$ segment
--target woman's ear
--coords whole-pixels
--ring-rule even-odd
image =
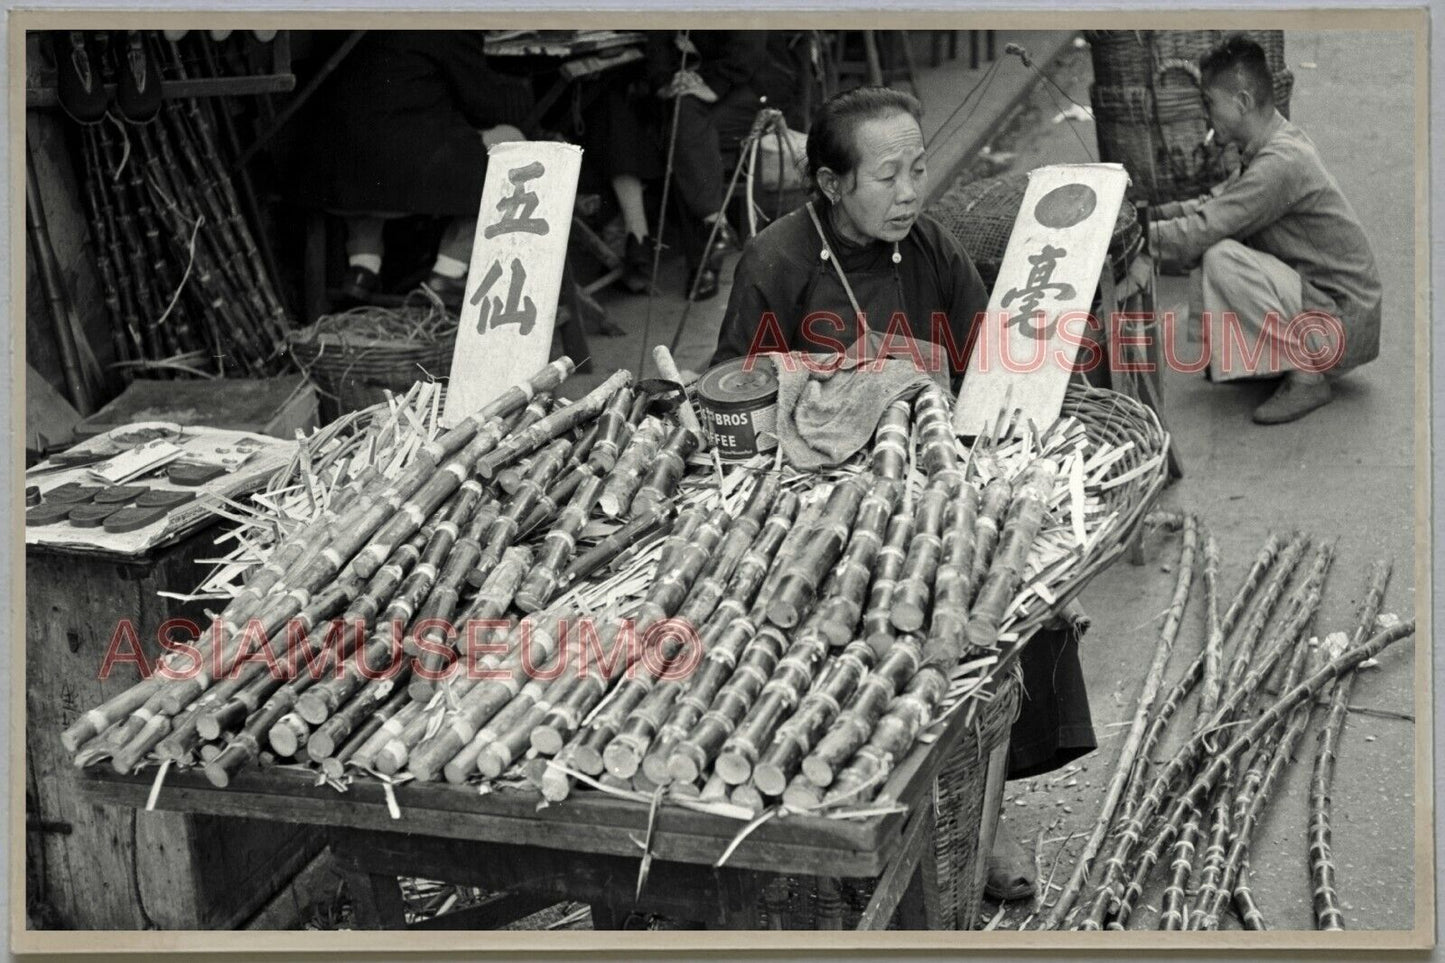
[[[818,170],[816,177],[819,188],[830,203],[836,203],[842,192],[841,178],[829,168],[823,167]]]

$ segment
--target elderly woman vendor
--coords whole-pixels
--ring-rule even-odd
[[[787,351],[825,353],[856,349],[865,333],[874,349],[887,344],[891,356],[906,337],[916,340],[917,354],[956,384],[965,366],[969,326],[987,306],[988,293],[968,256],[938,223],[922,213],[927,174],[918,100],[905,92],[866,86],[840,95],[821,105],[809,132],[807,159],[814,190],[813,201],[770,225],[747,244],[739,260],[713,364],[751,354]],[[1010,732],[1009,779],[1025,778],[1055,769],[1096,747],[1073,628],[1053,627],[1039,632],[1021,654],[1025,688],[1020,716]],[[1023,898],[1035,890],[1032,861],[1002,823],[989,865],[988,894],[997,899]]]

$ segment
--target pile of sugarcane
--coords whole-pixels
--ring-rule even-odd
[[[1049,611],[1070,596],[1133,509],[1104,497],[1127,472],[1113,443],[1097,442],[1072,415],[1043,430],[981,437],[965,450],[951,431],[950,399],[932,386],[886,411],[871,450],[826,475],[790,472],[761,457],[726,470],[699,451],[705,442],[688,403],[652,395],[621,371],[573,404],[551,401],[572,366],[563,358],[448,431],[407,437],[405,427],[435,395],[415,391],[357,435],[320,441],[271,494],[271,506],[309,518],[266,533],[259,522],[210,587],[240,584],[220,616],[223,665],[232,664],[251,638],[300,623],[304,655],[285,671],[254,658],[233,672],[168,681],[158,674],[83,716],[62,737],[82,767],[106,761],[125,774],[149,762],[200,766],[221,787],[250,765],[277,761],[304,764],[341,789],[354,777],[530,786],[557,802],[581,785],[620,794],[656,794],[746,817],[775,804],[799,811],[889,806],[887,779],[928,728],[955,708],[973,711]],[[1161,451],[1142,465],[1162,474]],[[486,646],[470,645],[473,624]]]
[[[1367,575],[1364,595],[1352,633],[1333,632],[1316,645],[1316,616],[1335,552],[1333,542],[1311,546],[1306,535],[1268,536],[1241,585],[1225,603],[1218,586],[1220,555],[1214,537],[1191,515],[1160,514],[1149,521],[1183,530],[1173,599],[1098,818],[1069,879],[1042,922],[1043,928],[1124,929],[1140,923],[1143,892],[1162,883],[1156,926],[1166,931],[1219,929],[1231,907],[1245,929],[1266,929],[1266,920],[1250,886],[1249,863],[1253,835],[1301,739],[1308,733],[1317,699],[1327,699],[1328,712],[1318,726],[1310,806],[1308,864],[1314,887],[1314,909],[1318,929],[1343,929],[1331,852],[1330,781],[1355,671],[1389,645],[1414,634],[1414,622],[1380,616],[1391,567],[1388,561],[1375,561]],[[1201,555],[1205,610],[1199,650],[1173,683],[1165,685],[1166,668],[1183,620]],[[1160,764],[1153,760],[1183,703],[1199,689],[1193,722],[1184,724],[1179,747]]]
[[[112,338],[119,368],[127,374],[188,374],[235,377],[274,374],[284,366],[288,319],[247,219],[222,150],[218,116],[207,102],[192,99],[165,101],[159,116],[147,124],[96,124],[83,130],[84,192],[103,295],[112,323]],[[168,46],[171,71],[182,69],[173,45]]]

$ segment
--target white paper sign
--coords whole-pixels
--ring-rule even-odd
[[[442,422],[450,428],[548,363],[581,162],[581,147],[553,141],[512,141],[493,145],[488,152],[488,164]]]
[[[1117,164],[1052,165],[1033,170],[989,301],[988,316],[973,348],[954,417],[954,428],[960,435],[976,435],[995,426],[1003,409],[1018,409],[1021,428],[1031,420],[1042,431],[1057,418],[1081,341],[1085,334],[1083,316],[1090,308],[1129,179],[1123,167]]]

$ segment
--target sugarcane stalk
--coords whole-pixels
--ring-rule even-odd
[[[743,514],[733,525],[718,552],[719,562],[716,570],[705,574],[698,591],[705,592],[724,575],[736,541],[741,539],[754,526],[757,510],[770,503],[771,511],[746,550],[733,567],[719,599],[700,634],[705,651],[711,651],[713,642],[728,624],[752,605],[773,560],[791,529],[799,504],[798,496],[790,492],[777,495],[777,478],[768,478],[757,486]],[[604,765],[608,772],[629,780],[637,771],[655,735],[659,732],[685,688],[690,687],[692,680],[669,679],[656,682],[643,700],[627,717],[603,752]]]
[[[645,480],[632,498],[628,513],[634,514],[652,509],[661,504],[672,495],[685,471],[687,458],[703,446],[703,435],[684,425],[678,425],[659,450],[647,473]]]
[[[1049,458],[1038,458],[1025,468],[1015,486],[1005,525],[986,576],[980,585],[968,618],[967,635],[969,644],[976,648],[988,650],[995,648],[1004,614],[1020,588],[1029,551],[1042,526],[1058,472],[1058,465]]]
[[[307,747],[313,760],[320,761],[336,756],[355,734],[367,730],[369,720],[392,702],[397,702],[397,710],[406,700],[398,698],[405,693],[410,669],[403,669],[396,679],[383,679],[371,684],[318,727],[311,735]],[[387,717],[396,714],[394,709]]]
[[[465,743],[453,747],[449,738],[443,732],[440,742],[434,742],[428,752],[419,758],[413,758],[413,750],[423,743],[431,719],[425,718],[416,722],[378,750],[375,757],[375,764],[379,771],[390,774],[398,771],[405,765],[413,776],[422,781],[430,781]],[[499,618],[509,609],[516,590],[531,561],[530,549],[513,547],[508,549],[475,600],[468,620],[491,621]],[[451,699],[460,699],[474,689],[482,677],[481,673],[468,671],[464,677],[448,679]],[[407,688],[414,699],[428,705],[435,689],[435,681],[414,679]],[[429,683],[424,687],[418,687],[417,681]]]
[[[1256,692],[1282,655],[1294,641],[1319,604],[1319,586],[1307,582],[1301,589],[1306,590],[1303,601],[1294,607],[1291,615],[1236,688],[1227,691],[1214,715],[1179,749],[1153,781],[1130,820],[1119,835],[1114,852],[1106,863],[1106,876],[1096,892],[1093,904],[1080,925],[1084,929],[1099,929],[1111,903],[1115,903],[1122,894],[1122,877],[1133,849],[1141,840],[1145,827],[1161,809],[1166,791],[1172,783],[1187,771],[1218,727],[1224,724]],[[1198,793],[1176,798],[1161,825],[1140,857],[1134,876],[1142,879],[1175,837],[1188,812],[1199,805]],[[1210,790],[1219,776],[1216,771],[1202,792]],[[1215,753],[1213,760],[1227,759]]]
[[[611,473],[630,434],[629,415],[634,395],[631,386],[624,386],[612,398],[598,417],[596,437],[586,458],[586,464],[592,472],[600,477],[604,477]]]
[[[815,685],[802,700],[796,712],[778,727],[772,741],[751,773],[752,781],[762,793],[772,796],[782,796],[809,753],[836,720],[843,706],[849,702],[863,677],[874,666],[875,658],[872,648],[865,642],[855,641],[834,657],[820,674]]]
[[[479,772],[484,779],[499,777],[530,750],[530,734],[552,708],[554,695],[562,693],[566,682],[560,677],[555,679],[529,679],[515,698],[493,716],[476,734],[469,746],[481,742],[470,766],[466,765],[466,749],[447,765],[465,766],[467,772]],[[561,658],[560,651],[549,664]]]
[[[403,688],[391,692],[389,698],[374,710],[363,715],[354,729],[334,751],[318,759],[321,770],[329,778],[339,780],[345,775],[346,768],[361,749],[385,723],[396,715],[407,705],[411,704],[410,698]],[[330,723],[329,719],[313,736],[313,745]]]
[[[484,726],[477,730],[470,742],[443,767],[444,778],[451,784],[463,784],[473,775],[478,772],[480,756],[497,739],[499,734],[505,732],[527,713],[546,688],[547,683],[539,679],[530,679],[519,693],[519,697],[495,716]]]
[[[513,494],[481,540],[483,546],[469,579],[475,584],[481,584],[492,569],[500,560],[505,549],[514,543],[520,533],[523,521],[536,505],[548,486],[560,470],[570,444],[564,439],[556,439],[535,458],[523,482]]]
[[[555,524],[546,536],[538,557],[517,591],[516,599],[519,607],[525,611],[536,611],[545,606],[553,596],[561,579],[562,568],[574,555],[578,538],[601,494],[604,481],[594,475],[584,479]]]
[[[831,783],[824,797],[825,804],[847,801],[857,804],[867,802],[878,795],[887,776],[913,745],[918,735],[931,721],[948,687],[948,676],[940,666],[925,662],[900,695],[895,698],[874,726],[869,738]]]
[[[1187,514],[1174,591],[1128,731],[1102,802],[1099,816],[1076,862],[1074,870],[1042,927],[1046,929],[1057,929],[1088,882],[1095,858],[1101,850],[1132,770],[1138,750],[1143,741],[1149,713],[1157,697],[1190,594],[1197,534],[1194,516]]]
[[[884,545],[884,539],[901,485],[888,478],[878,478],[860,505],[849,542],[842,559],[828,581],[817,609],[819,630],[832,646],[841,646],[852,639],[862,613],[877,558]]]
[[[1335,885],[1336,875],[1332,849],[1332,812],[1331,787],[1337,755],[1337,747],[1347,719],[1349,698],[1355,674],[1349,671],[1338,679],[1332,690],[1327,717],[1319,732],[1311,779],[1311,814],[1309,828],[1309,856],[1313,893],[1312,904],[1317,930],[1340,931],[1346,928]],[[1352,645],[1359,645],[1378,616],[1391,573],[1391,562],[1381,559],[1372,565],[1367,584],[1367,592],[1361,606]],[[1235,899],[1247,905],[1249,900],[1241,898],[1242,885],[1236,884]],[[1244,880],[1248,871],[1242,867],[1238,879]]]
[[[1255,646],[1284,589],[1289,576],[1298,564],[1308,544],[1308,538],[1297,533],[1281,553],[1277,564],[1255,600],[1247,618],[1242,624],[1234,641],[1234,655],[1223,683],[1224,693],[1237,686],[1250,664]]]
[[[674,504],[666,503],[634,516],[590,548],[580,553],[570,561],[555,591],[562,592],[619,558],[659,530],[671,526]]]
[[[957,441],[951,426],[951,414],[949,401],[942,388],[931,382],[916,395],[913,404],[913,421],[918,431],[920,446],[920,459],[930,480],[943,474],[956,473],[960,468],[956,449]]]
[[[820,522],[804,547],[783,572],[776,591],[766,610],[769,621],[785,630],[797,626],[813,605],[824,576],[837,562],[849,540],[852,528],[863,501],[875,481],[869,474],[847,477],[835,484],[827,499]]]
[[[840,770],[868,740],[878,721],[896,696],[918,672],[922,663],[921,645],[916,637],[904,636],[898,638],[877,663],[873,671],[866,674],[832,726],[801,763],[802,774],[811,786],[818,790],[830,787]],[[816,802],[822,802],[819,791]]]
[[[795,523],[787,531],[769,562],[757,544],[738,566],[737,579],[758,577],[759,564],[765,571],[750,608],[746,608],[741,595],[734,593],[718,607],[713,628],[704,634],[706,657],[700,670],[694,674],[685,692],[680,694],[643,759],[642,772],[657,785],[672,782],[671,765],[675,747],[697,727],[734,674],[759,632],[758,626],[791,560],[802,550],[823,510],[823,501],[814,501],[798,514]],[[695,767],[700,772],[712,758],[701,745],[688,753],[704,757],[702,762],[679,763],[680,768]],[[716,741],[712,751],[721,746],[736,718],[707,737]],[[770,651],[785,642],[774,632],[757,644]],[[797,506],[790,492],[779,497],[779,509]],[[771,517],[762,537],[766,538],[773,523]],[[718,722],[708,723],[716,729]]]
[[[647,416],[633,434],[611,472],[606,477],[606,483],[599,504],[604,514],[612,518],[621,518],[628,514],[633,498],[641,486],[648,470],[657,457],[665,438],[664,422],[653,416]]]
[[[1203,678],[1203,690],[1198,714],[1206,718],[1212,714],[1221,696],[1221,662],[1225,630],[1219,613],[1217,580],[1220,560],[1218,545],[1212,532],[1207,532],[1204,544],[1204,569],[1203,573],[1206,596],[1207,633],[1204,647]]]
[[[459,697],[457,709],[447,717],[448,721],[429,739],[423,741],[407,755],[407,771],[420,779],[430,779],[470,743],[481,726],[496,715],[518,696],[523,688],[527,653],[533,653],[536,665],[546,665],[567,641],[569,612],[549,610],[538,617],[523,619],[509,633],[503,646],[506,655],[486,654],[478,664],[478,681]]]
[[[509,433],[513,433],[527,430],[543,418],[552,407],[552,395],[544,392],[536,396],[529,402],[517,424],[512,426]],[[523,459],[499,471],[496,476],[495,483],[504,492],[512,495],[525,476],[528,459]]]
[[[958,493],[958,478],[953,475],[940,475],[931,479],[919,502],[915,526],[908,545],[907,554],[892,590],[890,617],[892,628],[898,632],[913,633],[923,628],[932,602],[932,588],[942,550],[942,536],[945,520]]]
[[[869,468],[878,477],[901,482],[905,479],[910,451],[911,433],[910,404],[906,398],[899,398],[885,410],[875,433],[873,451]]]
[[[483,479],[490,479],[495,473],[515,460],[538,449],[578,427],[598,417],[613,394],[630,383],[632,376],[630,371],[620,369],[581,399],[572,404],[552,412],[525,430],[511,435],[501,444],[477,460],[475,470]]]
[[[981,587],[987,577],[1000,534],[1012,497],[1012,486],[1009,480],[1000,475],[993,478],[984,485],[980,496],[973,566],[973,583]]]

